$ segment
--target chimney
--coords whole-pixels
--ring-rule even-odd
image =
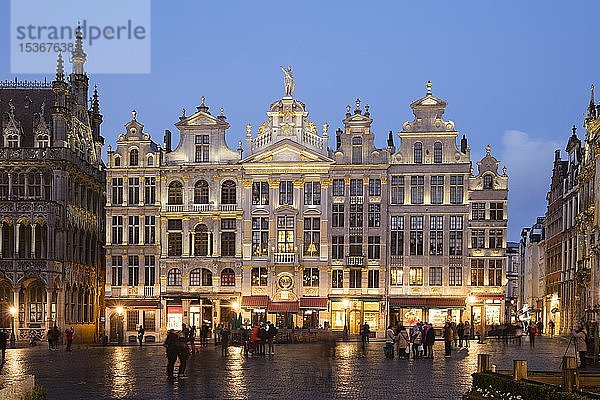
[[[465,135],[464,134],[461,140],[461,152],[466,154],[468,146],[467,140]]]
[[[170,130],[165,130],[164,141],[164,145],[166,153],[168,153],[172,151],[171,146],[171,134]]]
[[[341,146],[341,139],[342,131],[339,127],[336,131],[336,150],[339,150]]]
[[[555,161],[560,161],[561,157],[560,153],[560,149],[556,149],[558,150],[555,150]]]

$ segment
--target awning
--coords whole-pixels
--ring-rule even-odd
[[[390,305],[398,307],[411,307],[434,308],[464,308],[466,305],[465,298],[439,297],[395,297],[389,299]]]
[[[255,295],[253,296],[242,296],[242,299],[241,306],[247,308],[266,308],[269,302],[269,299],[267,295]]]
[[[269,302],[267,309],[267,312],[272,313],[297,313],[299,309],[299,301],[282,301],[280,302]]]
[[[319,297],[303,297],[300,299],[300,303],[299,308],[312,309],[327,309],[328,304],[328,300],[327,298]]]
[[[142,308],[153,309],[160,308],[160,303],[158,300],[144,299],[129,299],[125,300],[119,299],[105,299],[105,307],[112,308],[120,306],[126,308]]]

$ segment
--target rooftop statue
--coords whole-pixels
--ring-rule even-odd
[[[289,65],[287,69],[282,66],[281,67],[282,72],[283,70],[284,76],[284,97],[291,97],[293,96],[294,86],[294,78],[292,74],[292,67],[290,66]]]

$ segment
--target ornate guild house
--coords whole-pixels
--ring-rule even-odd
[[[474,171],[466,138],[459,139],[453,122],[442,119],[447,103],[432,94],[430,82],[424,97],[410,104],[415,118],[403,124],[397,147],[390,131],[386,148],[376,148],[369,107],[356,100],[354,107],[347,106],[342,128],[335,130],[335,148],[329,148],[329,126],[325,122],[320,129],[308,119],[308,107],[293,96],[294,81],[290,67],[283,69],[285,80],[284,96],[269,106],[266,120],[256,129],[248,124],[244,150],[241,142],[232,150],[225,141],[228,124],[222,108],[215,117],[203,99],[191,116],[184,111],[175,126],[179,131],[179,144],[173,150],[170,131],[165,132],[163,146],[153,142],[134,112],[114,150],[108,149],[107,182],[106,303],[107,327],[111,340],[135,340],[135,331],[143,324],[148,340],[160,340],[168,328],[181,329],[181,325],[249,324],[268,319],[281,327],[325,327],[357,333],[364,322],[381,335],[388,323],[428,321],[439,327],[447,320],[472,320],[479,330],[504,321],[505,263],[508,177],[488,148]]]
[[[17,339],[46,338],[46,331],[55,325],[62,331],[68,326],[74,326],[77,342],[90,342],[96,340],[101,332],[100,316],[104,309],[103,298],[105,272],[103,251],[105,188],[104,164],[101,158],[101,150],[104,140],[100,134],[100,126],[102,122],[97,91],[94,90],[90,105],[88,77],[84,70],[86,55],[83,50],[81,29],[77,27],[74,50],[71,54],[72,70],[71,75],[65,75],[62,57],[59,53],[55,79],[51,83],[32,81],[0,81],[0,115],[1,119],[0,156],[0,327],[10,329]]]

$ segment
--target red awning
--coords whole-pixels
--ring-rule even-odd
[[[159,308],[160,302],[156,300],[142,299],[130,299],[126,300],[118,299],[105,299],[105,307],[111,308],[121,306],[125,308],[141,308],[154,309]]]
[[[328,300],[327,298],[319,297],[302,297],[300,300],[300,308],[313,309],[327,309],[328,305]]]
[[[389,299],[390,305],[394,306],[411,307],[443,308],[446,307],[466,307],[465,298],[439,297],[396,297]]]
[[[255,295],[253,296],[242,296],[242,299],[241,306],[247,308],[266,308],[269,302],[269,299],[267,295]]]
[[[267,309],[267,312],[272,313],[286,313],[284,312],[293,313],[297,313],[299,309],[299,301],[282,301],[280,302],[269,302]]]

